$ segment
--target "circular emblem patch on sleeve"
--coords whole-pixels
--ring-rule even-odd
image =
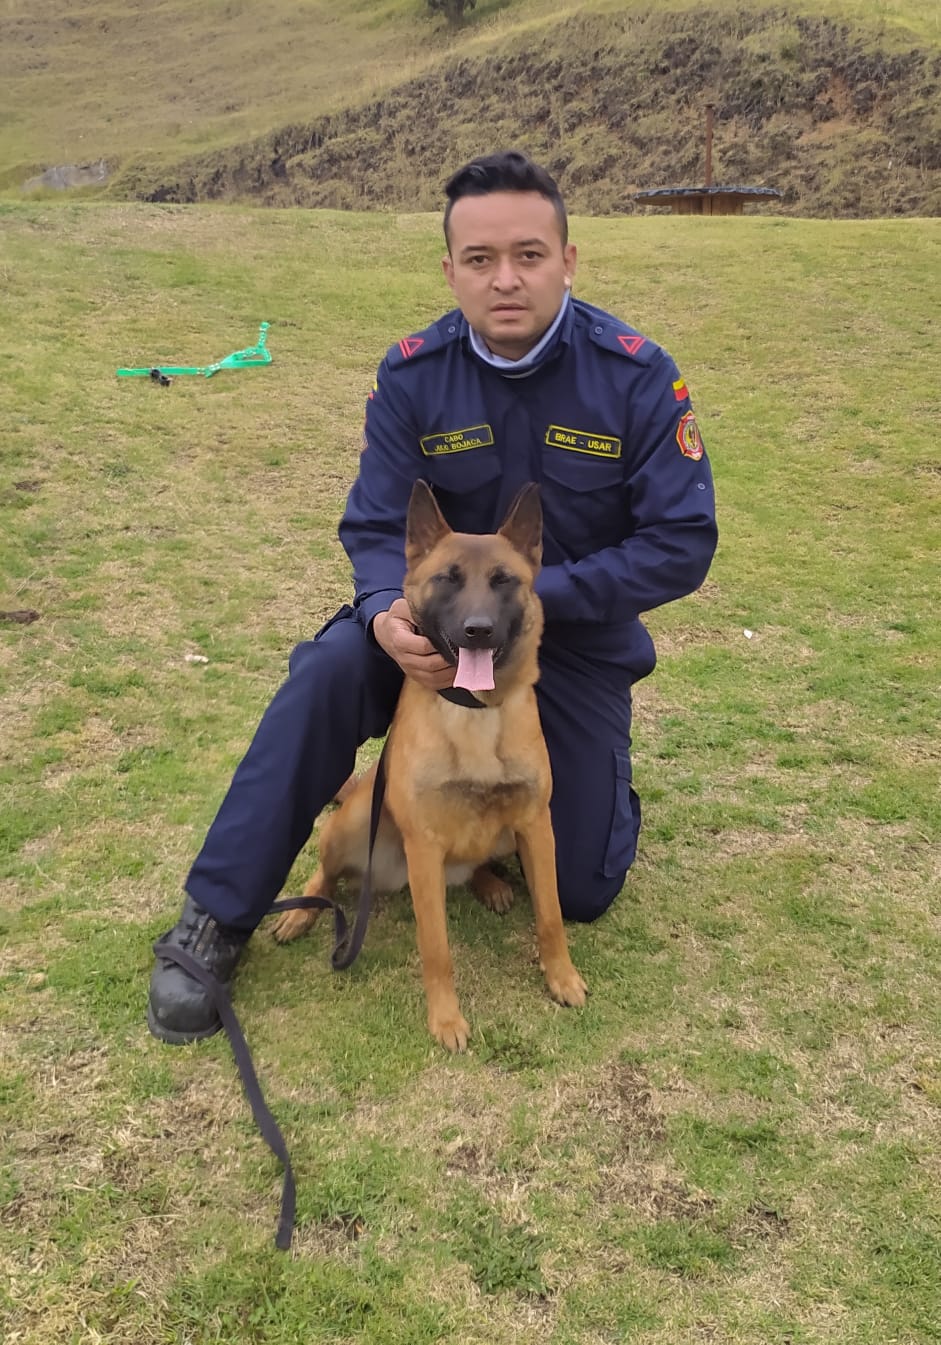
[[[681,453],[692,460],[699,461],[704,455],[704,446],[694,413],[690,411],[682,416],[677,426],[676,437]]]

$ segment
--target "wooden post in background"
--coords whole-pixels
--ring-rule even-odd
[[[706,139],[705,162],[705,186],[708,190],[713,185],[712,164],[713,125],[714,119],[714,104],[710,103],[706,105]]]

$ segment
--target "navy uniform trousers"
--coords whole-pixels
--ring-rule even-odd
[[[267,709],[185,883],[188,894],[223,924],[254,930],[276,900],[318,816],[354,768],[357,747],[366,740],[387,733],[403,678],[396,664],[374,644],[351,607],[344,607],[315,637],[293,650],[286,679]],[[630,783],[631,683],[653,666],[634,671],[596,656],[588,657],[554,644],[549,634],[541,645],[537,697],[553,775],[552,813],[562,914],[568,919],[590,922],[602,914],[619,892],[635,855],[641,808]]]

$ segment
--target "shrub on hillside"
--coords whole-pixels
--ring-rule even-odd
[[[433,13],[443,13],[451,26],[459,26],[462,22],[466,10],[472,10],[475,6],[477,0],[427,0],[429,10]]]

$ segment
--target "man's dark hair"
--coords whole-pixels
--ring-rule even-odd
[[[449,225],[451,212],[455,203],[463,197],[485,195],[495,192],[537,192],[552,203],[559,222],[563,247],[567,244],[568,236],[566,207],[557,184],[548,172],[519,151],[501,151],[474,159],[456,171],[445,185],[445,192],[448,199],[444,214],[444,233],[450,252]]]

